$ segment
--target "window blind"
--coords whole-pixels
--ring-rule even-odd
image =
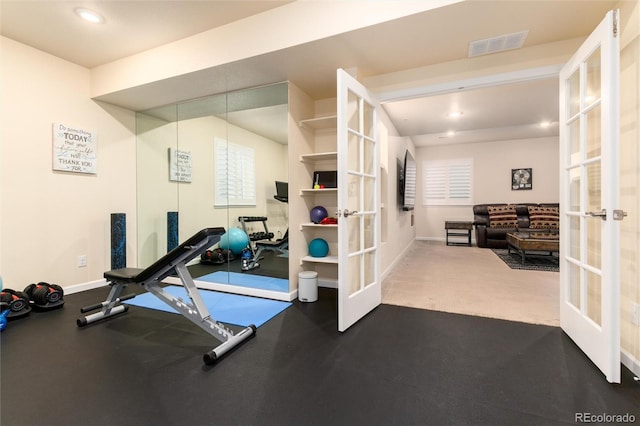
[[[253,148],[232,143],[220,138],[215,138],[215,195],[214,199],[215,206],[255,206],[256,202],[255,165],[255,157]]]
[[[473,169],[473,163],[472,159],[452,159],[450,160],[428,161],[423,161],[423,205],[427,206],[432,205],[473,205],[473,187],[472,183]]]

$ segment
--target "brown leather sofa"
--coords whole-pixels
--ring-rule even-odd
[[[557,221],[548,225],[545,224],[535,223],[533,229],[530,217],[530,206],[552,208],[552,211],[559,211],[559,203],[523,203],[517,204],[493,203],[491,204],[481,204],[473,206],[476,243],[478,247],[487,248],[507,248],[506,235],[511,232],[532,230],[539,231],[558,232],[558,225]],[[517,222],[499,224],[502,226],[492,226],[490,211],[500,207],[506,207],[513,206],[517,217]]]

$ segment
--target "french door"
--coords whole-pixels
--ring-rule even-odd
[[[342,69],[337,69],[337,134],[338,156],[338,318],[338,329],[344,331],[381,303],[381,288],[379,268],[380,239],[378,142],[377,137],[377,103],[364,86]]]
[[[610,11],[599,25],[560,72],[560,186],[561,214],[560,323],[562,328],[606,376],[609,382],[620,382],[619,235],[619,221],[625,216],[619,209],[619,151],[619,122],[618,117],[619,79],[618,11]]]

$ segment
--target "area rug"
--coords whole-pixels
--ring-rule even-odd
[[[289,293],[289,281],[285,279],[258,275],[238,273],[234,272],[219,271],[196,278],[196,280],[223,284],[230,284],[243,287],[253,288]]]
[[[493,252],[505,263],[512,269],[558,272],[559,270],[559,260],[557,252],[550,256],[543,253],[538,254],[534,253],[527,253],[525,257],[525,262],[523,265],[521,255],[515,252],[508,253],[508,249],[492,249]]]
[[[199,292],[212,318],[219,322],[246,327],[252,324],[259,327],[293,304],[292,303],[232,294],[200,289]],[[179,313],[151,293],[145,293],[126,301],[125,304],[174,313]],[[190,301],[186,291],[183,286],[168,286],[163,289],[175,297]]]

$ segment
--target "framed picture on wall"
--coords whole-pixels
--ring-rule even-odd
[[[512,182],[511,184],[512,190],[532,190],[532,168],[521,168],[517,169],[511,169],[511,178]]]

